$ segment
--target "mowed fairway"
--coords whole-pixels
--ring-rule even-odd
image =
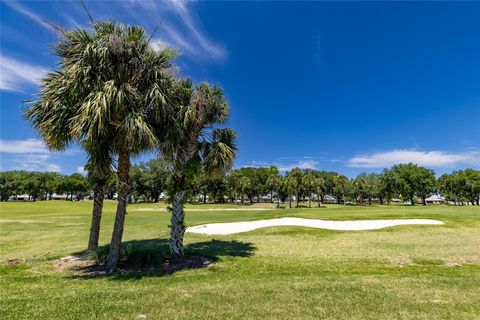
[[[401,226],[371,231],[336,231],[299,227],[272,227],[234,235],[212,236],[186,233],[187,252],[214,257],[217,261],[209,268],[180,271],[169,275],[153,274],[134,274],[105,277],[81,277],[69,271],[60,272],[54,268],[54,260],[80,251],[86,247],[90,220],[91,202],[49,202],[31,203],[1,203],[1,319],[199,319],[290,319],[294,318],[315,319],[474,319],[480,317],[480,207],[414,206],[374,206],[356,207],[332,205],[324,208],[268,210],[207,210],[222,208],[239,208],[232,205],[191,205],[187,207],[187,226],[216,222],[247,221],[272,218],[293,217],[339,220],[421,218],[443,220],[444,225],[419,225]],[[136,204],[129,206],[126,220],[124,240],[129,248],[167,252],[169,216],[162,204]],[[107,200],[101,231],[101,245],[107,244],[111,235],[115,203]],[[6,260],[20,259],[20,263],[7,265]]]

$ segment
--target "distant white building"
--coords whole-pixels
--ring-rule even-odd
[[[10,196],[9,199],[9,200],[18,201],[28,201],[29,199],[29,195],[25,194],[23,194],[21,195]]]
[[[441,204],[445,204],[446,202],[445,198],[439,195],[433,195],[425,199],[426,203],[427,204],[431,204],[436,205]]]

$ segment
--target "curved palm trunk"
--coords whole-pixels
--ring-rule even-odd
[[[172,206],[171,227],[169,245],[171,258],[174,259],[184,258],[184,250],[183,241],[185,230],[185,226],[184,222],[185,214],[183,206],[183,200],[185,195],[185,191],[176,191],[173,196]]]
[[[118,193],[118,202],[111,242],[106,267],[106,272],[110,274],[117,268],[120,256],[120,250],[123,233],[127,202],[128,202],[128,195],[130,191],[129,179],[130,163],[130,152],[125,148],[121,148],[119,154],[118,180],[119,184]]]
[[[90,232],[89,240],[87,250],[90,251],[96,250],[98,248],[98,244],[103,206],[106,183],[102,181],[102,182],[96,184],[94,190],[94,200],[92,214],[92,218]]]

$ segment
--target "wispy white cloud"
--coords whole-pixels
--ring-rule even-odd
[[[281,171],[289,171],[295,168],[306,169],[318,169],[319,162],[310,157],[305,157],[300,160],[296,160],[292,158],[288,158],[282,157],[282,161],[272,162],[258,161],[254,161],[249,165],[245,165],[242,167],[264,167],[275,166]],[[292,160],[286,161],[288,159]]]
[[[3,3],[29,19],[45,29],[52,31],[54,30],[51,25],[49,25],[43,17],[39,15],[28,9],[17,1],[4,1]]]
[[[194,38],[201,49],[212,58],[215,60],[222,61],[227,58],[227,51],[223,47],[216,43],[211,40],[201,32],[201,29],[198,23],[194,17],[189,7],[192,2],[183,0],[177,0],[175,1],[170,1],[166,2],[179,16]]]
[[[282,171],[289,171],[295,168],[306,169],[316,169],[319,163],[318,161],[312,160],[300,160],[300,161],[293,163],[285,165],[278,165],[279,170]]]
[[[428,167],[449,167],[451,168],[460,165],[480,165],[480,152],[476,150],[459,153],[451,153],[443,151],[424,151],[404,149],[395,150],[375,153],[367,155],[359,155],[354,157],[348,161],[348,166],[351,167],[374,168],[382,168],[391,166],[395,164],[404,163],[409,163],[409,162]]]
[[[212,61],[218,63],[224,62],[228,56],[228,52],[224,46],[207,35],[201,23],[201,19],[195,12],[196,1],[175,0],[171,1],[131,0],[116,2],[94,2],[88,3],[89,8],[94,9],[95,17],[114,18],[123,21],[126,17],[133,18],[135,22],[143,26],[150,32],[158,25],[158,30],[154,36],[170,46],[179,49],[181,54],[191,59],[203,61]],[[17,12],[43,28],[51,31],[58,32],[51,22],[23,3],[16,1],[6,1],[5,4]],[[62,5],[62,21],[66,22],[66,27],[78,27],[82,25],[78,20],[79,6],[67,5]]]
[[[42,141],[37,139],[15,140],[0,140],[0,153],[21,154],[35,154],[33,153],[42,154],[46,154],[50,153],[48,149]]]
[[[62,169],[60,165],[50,162],[50,155],[46,154],[27,154],[19,158],[13,159],[12,162],[17,164],[14,168],[18,169],[30,171],[55,172],[60,172]]]
[[[0,54],[0,90],[21,92],[24,86],[29,85],[38,85],[40,79],[45,76],[48,71],[46,68],[39,66],[26,63]]]
[[[225,47],[210,38],[206,34],[201,26],[200,20],[195,14],[193,8],[195,4],[194,1],[186,1],[182,0],[172,1],[164,1],[160,2],[148,0],[130,0],[121,2],[123,9],[138,21],[150,21],[147,25],[147,30],[153,29],[151,23],[158,24],[158,31],[154,36],[163,43],[180,50],[181,54],[190,58],[202,60],[208,60],[221,63],[227,58],[228,53]]]

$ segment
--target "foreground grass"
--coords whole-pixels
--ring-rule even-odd
[[[170,275],[150,274],[136,274],[89,278],[77,276],[68,271],[57,272],[52,260],[83,250],[87,242],[91,202],[61,202],[0,203],[1,217],[1,238],[1,303],[0,318],[11,319],[41,318],[81,319],[134,319],[145,316],[149,319],[171,318],[176,319],[240,319],[263,318],[286,319],[293,318],[332,319],[475,319],[480,313],[480,207],[427,207],[381,206],[364,207],[330,206],[324,208],[269,210],[254,210],[256,206],[249,206],[249,210],[211,210],[222,208],[237,208],[232,205],[190,205],[187,210],[187,225],[194,225],[203,223],[241,221],[281,217],[298,217],[343,220],[362,219],[429,218],[445,221],[443,226],[402,226],[373,231],[342,232],[300,227],[280,227],[260,229],[250,232],[226,236],[186,235],[187,252],[215,257],[216,263],[207,269],[185,270]],[[163,204],[137,204],[129,206],[124,239],[128,247],[166,252],[169,218]],[[101,245],[107,244],[111,235],[115,202],[107,202],[102,227]],[[2,263],[9,259],[21,259],[22,263],[13,265]]]

